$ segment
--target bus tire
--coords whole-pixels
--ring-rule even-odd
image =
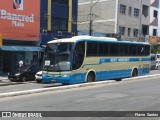
[[[138,76],[138,71],[135,67],[132,72],[132,77],[134,77]]]
[[[86,82],[95,82],[95,73],[93,72],[89,72],[87,76],[87,78]]]

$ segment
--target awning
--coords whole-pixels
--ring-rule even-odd
[[[0,50],[3,51],[39,51],[43,48],[39,47],[34,46],[36,47],[32,46],[0,46]]]

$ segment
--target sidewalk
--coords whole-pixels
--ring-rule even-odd
[[[15,83],[10,81],[8,78],[7,74],[1,74],[0,77],[0,86],[3,86],[12,84],[13,85],[17,83]]]
[[[2,78],[7,78],[8,74],[9,73],[0,73],[0,81],[1,79]]]
[[[5,74],[2,75],[1,73],[0,78],[0,83],[5,81],[9,81],[8,76]]]
[[[6,73],[0,73],[0,80],[8,79],[8,74]]]
[[[3,80],[8,80],[8,77],[6,76],[0,76],[0,81]]]

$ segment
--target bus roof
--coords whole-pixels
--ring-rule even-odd
[[[53,40],[48,42],[48,43],[52,43],[63,42],[75,42],[81,40],[89,40],[87,41],[92,40],[100,40],[104,41],[108,40],[113,41],[117,41],[117,39],[116,38],[106,37],[100,37],[86,36],[82,35],[84,36],[79,35],[81,36],[75,36],[71,38],[66,38]]]
[[[105,41],[114,42],[126,43],[130,43],[133,44],[131,43],[135,44],[133,43],[138,44],[148,44],[150,43],[142,42],[138,42],[124,41],[119,41],[115,38],[109,37],[97,37],[89,36],[81,35],[79,36],[75,36],[71,38],[66,38],[53,40],[48,42],[48,43],[52,43],[67,42],[76,42],[81,40],[92,41],[101,41],[101,42]]]

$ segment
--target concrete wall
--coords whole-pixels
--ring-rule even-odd
[[[114,33],[115,32],[116,18],[116,1],[118,0],[100,0],[96,3],[97,0],[93,0],[92,10],[93,30],[95,32],[101,32]],[[90,8],[91,4],[90,0],[81,0],[79,1],[78,12],[78,30],[89,30],[90,12]]]

